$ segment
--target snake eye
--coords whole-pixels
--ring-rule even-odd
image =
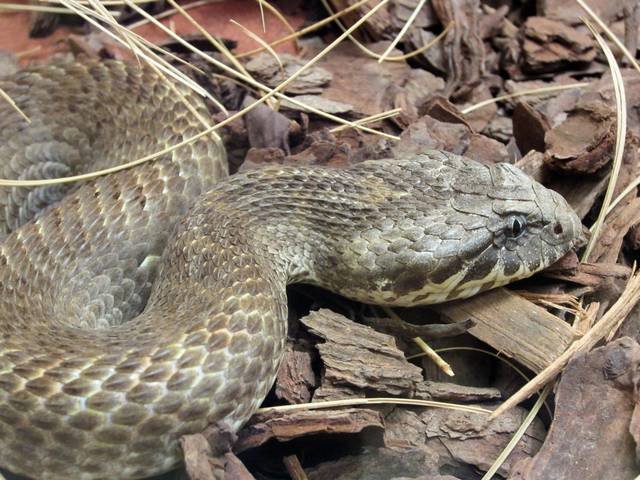
[[[519,238],[524,232],[526,228],[526,221],[524,217],[520,216],[513,216],[508,219],[507,225],[505,229],[506,236],[512,238]]]

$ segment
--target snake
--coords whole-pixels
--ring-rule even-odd
[[[304,283],[319,286],[360,302],[392,306],[423,305],[465,298],[528,276],[551,265],[576,245],[582,233],[581,221],[561,195],[539,184],[510,163],[485,164],[448,152],[426,149],[416,154],[361,162],[344,169],[276,164],[229,176],[224,145],[210,135],[184,142],[203,130],[202,117],[210,118],[210,103],[185,86],[173,85],[149,66],[114,60],[83,60],[33,65],[0,80],[1,87],[31,121],[27,121],[7,104],[0,105],[0,174],[4,179],[27,180],[66,177],[118,165],[183,142],[183,146],[136,167],[78,183],[8,186],[0,189],[0,466],[17,474],[40,479],[144,478],[171,470],[181,461],[180,437],[218,424],[236,433],[259,407],[274,382],[287,337],[287,284]]]

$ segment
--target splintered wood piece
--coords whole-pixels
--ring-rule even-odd
[[[256,414],[251,419],[249,424],[239,432],[238,440],[234,446],[234,452],[241,452],[261,445],[272,439],[285,442],[302,436],[332,433],[357,433],[367,428],[382,429],[384,422],[382,413],[375,410],[363,408],[342,408],[340,409],[306,410],[299,410],[287,412],[273,412]]]
[[[486,292],[466,300],[461,300],[438,305],[433,307],[448,322],[456,322],[471,319],[477,324],[468,331],[473,335],[493,347],[501,353],[516,360],[537,373],[541,371],[560,355],[572,343],[576,336],[575,331],[566,323],[543,308],[536,305],[518,295],[502,288]]]

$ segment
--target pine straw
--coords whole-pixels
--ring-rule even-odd
[[[405,54],[396,56],[387,56],[383,61],[404,61],[420,54],[429,49],[447,35],[450,30],[454,27],[455,22],[451,21],[444,29],[441,33],[425,45],[415,50]],[[349,40],[368,56],[378,60],[379,62],[383,55],[375,53],[351,35],[349,35]],[[326,0],[321,0],[322,4],[329,13],[333,15],[333,10]],[[335,22],[344,32],[346,28],[336,17]],[[396,38],[397,40],[404,33],[400,32],[400,33]]]
[[[525,433],[529,426],[534,420],[552,389],[552,384],[548,384],[544,388],[536,402],[529,412],[520,426],[508,443],[482,478],[481,480],[491,480],[496,473],[511,453]]]
[[[402,108],[395,108],[390,110],[376,114],[354,121],[355,124],[360,125],[364,125],[379,121],[385,119],[391,118],[403,112]],[[330,129],[330,132],[335,133],[342,131],[350,127],[347,125],[343,125]]]
[[[426,400],[404,398],[384,397],[374,397],[368,398],[348,399],[307,403],[259,408],[256,413],[263,414],[275,412],[279,413],[303,410],[311,410],[352,406],[361,406],[387,404],[390,405],[403,405],[423,407],[443,408],[460,411],[485,415],[490,415],[492,411],[484,408],[466,405]]]
[[[322,58],[365,22],[383,6],[387,4],[389,0],[381,0],[376,6],[318,54],[304,65],[290,77],[273,89],[267,87],[220,62],[196,48],[156,20],[143,10],[138,8],[133,4],[128,4],[175,39],[188,48],[227,72],[266,92],[266,94],[250,105],[224,120],[177,144],[141,158],[113,167],[90,173],[60,178],[37,180],[18,180],[0,179],[0,186],[9,186],[20,187],[50,185],[85,180],[127,169],[165,155],[176,149],[191,143],[207,135],[239,118],[258,105],[275,96],[286,100],[314,113],[364,131],[384,136],[391,139],[398,140],[397,136],[387,134],[347,121],[313,108],[280,93],[287,86]],[[99,16],[98,12],[91,11],[75,0],[60,0],[68,7],[76,10],[78,14],[98,27],[124,46],[128,46],[128,43],[98,23],[94,18],[95,16],[112,25],[113,20]],[[175,79],[184,83],[183,73],[178,74],[161,63],[155,62],[156,67]],[[154,59],[149,55],[140,49],[136,53],[145,61],[154,63]],[[118,25],[113,26],[121,33],[128,32],[137,42],[140,37]],[[137,48],[143,44],[134,42]]]

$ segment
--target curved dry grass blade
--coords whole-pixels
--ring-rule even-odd
[[[624,152],[627,126],[627,111],[625,89],[621,73],[618,65],[608,45],[587,20],[583,20],[594,36],[605,54],[611,71],[614,89],[616,104],[616,138],[611,173],[601,208],[595,223],[591,228],[591,235],[584,253],[582,257],[583,262],[588,260],[597,240],[604,221],[615,190]]]
[[[386,57],[388,58],[384,59],[388,62],[395,62],[404,61],[411,58],[416,56],[424,52],[430,48],[444,38],[455,25],[455,21],[452,20],[443,30],[443,31],[426,44],[412,51],[402,55]]]
[[[2,97],[17,113],[21,115],[24,120],[28,123],[32,123],[29,117],[22,111],[8,94],[2,89],[0,89],[0,97]]]
[[[332,15],[298,31],[292,30],[292,33],[288,35],[270,43],[270,47],[274,47],[290,40],[294,40],[300,37],[318,29],[340,17],[373,0],[359,0],[358,2]],[[256,49],[238,54],[236,58],[241,58],[259,53],[265,49],[261,47]]]
[[[180,8],[184,11],[196,8],[212,3],[217,0],[199,0],[197,1],[180,6]],[[159,20],[173,15],[179,11],[175,7],[164,11],[158,14],[153,16],[154,19]],[[148,19],[144,18],[136,22],[130,24],[126,27],[130,30],[133,30],[137,28],[150,22]]]
[[[461,113],[465,115],[485,106],[505,100],[522,96],[535,95],[576,88],[582,88],[588,86],[589,82],[579,82],[576,83],[529,89],[502,95],[479,102],[462,110]]]
[[[482,349],[473,347],[448,347],[436,349],[437,354],[453,351],[472,351],[491,356],[502,362],[513,370],[526,382],[530,381],[530,378],[517,366],[512,362],[499,354]],[[545,400],[544,404],[548,414],[549,418],[553,418],[553,414],[550,407]],[[425,355],[422,353],[419,353],[406,357],[407,361]]]
[[[386,57],[385,61],[403,61],[418,55],[429,49],[447,35],[448,32],[452,29],[456,22],[451,21],[440,34],[425,45],[411,52],[402,55]],[[381,55],[374,52],[360,42],[353,36],[349,36],[349,39],[364,53],[368,56],[375,59],[380,59]],[[330,6],[326,0],[321,0],[322,4],[329,13],[334,14]],[[336,17],[335,22],[338,26],[343,32],[346,28]]]
[[[337,400],[291,405],[287,405],[262,408],[258,409],[256,413],[285,412],[300,410],[311,410],[351,406],[360,406],[385,404],[396,405],[404,405],[450,409],[485,415],[491,414],[493,411],[484,408],[458,404],[426,400],[386,397],[373,397],[375,398],[353,399]]]
[[[279,66],[281,72],[284,77],[284,66],[278,55],[271,46],[256,34],[238,22],[230,18],[230,22],[240,28],[245,34],[258,43],[275,59]]]
[[[412,13],[405,23],[400,31],[396,36],[391,43],[384,52],[378,59],[378,63],[381,63],[386,60],[390,53],[404,36],[410,27],[414,22],[418,14],[425,4],[427,0],[420,0],[416,6]]]
[[[257,0],[260,2],[261,10],[263,6],[272,13],[291,33],[295,33],[296,31],[294,27],[290,23],[287,19],[275,6],[271,5],[268,1],[264,0]],[[264,15],[262,15],[264,32],[266,32],[266,27],[264,21]]]
[[[264,0],[257,0],[257,1],[259,5],[261,20],[264,34],[265,32],[266,34],[266,22],[264,13],[264,9],[263,4]]]
[[[402,108],[396,108],[386,111],[373,115],[352,122],[358,125],[363,125],[368,124],[385,119],[393,117],[397,115],[402,112]],[[335,127],[329,130],[332,133],[336,133],[351,128],[347,125],[340,125],[342,126]]]

